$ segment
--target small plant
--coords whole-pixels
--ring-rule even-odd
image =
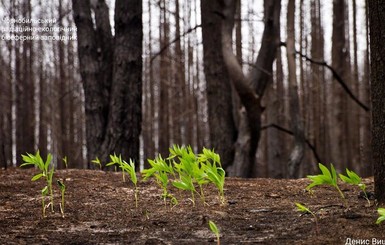
[[[224,189],[225,177],[225,171],[221,166],[220,159],[219,155],[214,152],[214,151],[204,148],[203,153],[199,155],[199,160],[201,163],[205,163],[203,166],[204,170],[207,175],[208,180],[211,182],[216,186],[218,190],[221,203],[223,206],[225,203]]]
[[[378,208],[377,211],[379,215],[378,220],[377,218],[376,224],[381,224],[385,219],[385,208]]]
[[[68,168],[68,161],[67,156],[64,156],[63,159],[62,159],[66,169]]]
[[[191,192],[191,199],[195,207],[195,194],[199,195],[203,204],[206,204],[203,188],[205,184],[213,183],[218,189],[221,204],[225,204],[224,192],[225,172],[221,166],[219,155],[212,150],[204,148],[202,153],[198,155],[195,154],[190,146],[183,146],[173,145],[173,147],[169,149],[170,155],[168,158],[164,159],[159,155],[155,160],[148,160],[151,168],[143,170],[144,180],[154,176],[164,189],[163,196],[165,199],[169,194],[167,186],[170,181],[174,187]],[[179,178],[175,178],[175,173],[178,174]],[[198,193],[196,186],[200,187]]]
[[[98,166],[100,170],[102,169],[102,165],[100,160],[97,156],[96,159],[92,160],[91,163],[92,163],[97,166]]]
[[[163,191],[162,196],[165,203],[166,205],[166,200],[169,199],[171,200],[171,204],[175,206],[179,203],[178,202],[176,198],[168,191],[168,185],[170,181],[169,179],[169,175],[175,176],[174,170],[172,166],[163,159],[160,155],[153,160],[148,159],[148,163],[150,164],[151,168],[145,169],[142,172],[144,181],[150,178],[151,177],[155,177],[156,180],[158,184],[159,184]]]
[[[318,220],[316,214],[307,207],[304,205],[300,203],[298,203],[296,202],[295,204],[297,208],[297,212],[298,211],[302,213],[306,213],[311,214],[314,218],[316,226],[316,233],[319,234],[318,225]]]
[[[46,208],[51,204],[49,203],[46,207],[45,202],[45,198],[48,194],[48,186],[46,186],[41,190],[42,198],[42,215],[44,219],[46,216],[46,211],[45,213]]]
[[[356,185],[361,189],[364,194],[364,196],[367,201],[369,206],[370,206],[370,201],[367,194],[366,189],[366,185],[362,183],[361,178],[353,171],[348,170],[350,169],[346,169],[347,176],[343,175],[344,174],[339,174],[340,179],[347,184]]]
[[[135,203],[136,207],[138,207],[138,193],[137,182],[137,178],[135,170],[135,166],[134,162],[130,159],[128,164],[124,159],[123,161],[121,156],[120,154],[118,158],[115,153],[114,155],[110,155],[111,162],[105,165],[108,166],[117,165],[121,168],[122,172],[123,183],[124,181],[125,183],[125,172],[129,174],[130,176],[131,181],[134,185],[134,189]]]
[[[65,195],[66,187],[64,183],[64,179],[63,181],[57,180],[57,183],[60,189],[61,193],[61,198],[60,209],[63,219],[64,217],[65,201],[65,197],[64,197]]]
[[[22,167],[30,165],[33,165],[39,169],[40,173],[37,174],[32,177],[31,181],[35,181],[43,177],[45,177],[46,182],[46,186],[42,189],[42,205],[43,217],[45,217],[45,211],[46,207],[44,203],[45,196],[50,195],[50,202],[47,206],[51,205],[51,211],[54,212],[53,205],[53,199],[52,180],[54,172],[54,168],[52,164],[51,165],[52,159],[52,155],[48,153],[46,161],[44,162],[40,155],[39,151],[37,151],[35,155],[28,153],[26,154],[28,155],[22,155],[22,158],[24,163],[19,166]]]
[[[197,159],[191,147],[180,147],[174,144],[173,147],[169,149],[170,153],[168,160],[173,160],[173,165],[175,170],[179,175],[179,179],[172,182],[173,186],[179,189],[189,191],[191,192],[191,199],[193,203],[193,206],[195,206],[195,198],[194,193],[198,193],[201,197],[204,203],[204,196],[202,186],[203,182],[198,180],[204,180],[204,177],[202,178],[203,171],[197,163]],[[199,186],[201,191],[199,194],[195,188],[194,183],[197,183]],[[178,159],[178,161],[175,160]]]
[[[217,245],[220,245],[220,234],[219,230],[216,225],[213,221],[209,220],[209,222],[208,222],[210,230],[214,233],[217,239]]]
[[[329,170],[327,167],[320,163],[319,162],[319,167],[322,173],[323,174],[315,175],[308,175],[307,178],[308,178],[313,181],[313,182],[306,187],[306,190],[311,191],[311,187],[312,188],[319,185],[328,185],[332,186],[337,190],[341,197],[344,201],[346,207],[347,205],[345,197],[343,193],[340,189],[338,185],[338,180],[336,171],[332,163]]]

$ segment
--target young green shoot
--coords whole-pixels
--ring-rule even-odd
[[[119,158],[114,152],[114,155],[110,155],[111,162],[110,162],[105,165],[106,167],[110,166],[115,165],[119,166],[122,170],[122,179],[124,183],[125,181],[125,169],[121,166],[123,165],[123,161],[120,154]]]
[[[41,190],[42,198],[42,215],[44,219],[46,216],[46,211],[45,213],[46,208],[45,203],[45,198],[48,194],[48,186],[46,186]]]
[[[127,172],[129,173],[131,181],[134,185],[134,191],[135,203],[136,209],[138,206],[138,193],[139,193],[137,185],[138,180],[137,179],[135,168],[135,163],[131,160],[133,159],[129,159],[129,163],[128,163],[124,161],[123,162],[122,168]]]
[[[356,185],[361,189],[364,194],[364,196],[367,201],[369,206],[370,206],[370,201],[367,194],[366,189],[366,185],[362,183],[362,179],[353,171],[350,171],[350,170],[346,168],[346,170],[347,176],[343,175],[344,174],[339,174],[340,179],[347,184]]]
[[[202,165],[207,176],[207,179],[211,182],[216,186],[218,190],[221,203],[223,206],[225,203],[224,191],[225,175],[226,175],[225,171],[222,167],[220,161],[220,156],[213,151],[205,148],[203,148],[203,153],[199,155],[199,162],[203,163],[203,165]]]
[[[130,159],[128,164],[125,160],[123,160],[120,154],[118,158],[115,153],[114,155],[110,155],[111,162],[105,165],[107,166],[116,165],[120,167],[122,171],[122,174],[123,182],[125,182],[125,172],[129,174],[131,181],[134,185],[134,186],[135,206],[138,207],[138,193],[137,182],[137,178],[135,170],[135,166],[134,162]]]
[[[100,159],[97,157],[90,162],[93,163],[96,167],[97,165],[100,171],[102,169],[102,165]]]
[[[173,165],[175,170],[179,175],[179,179],[172,182],[173,186],[179,189],[189,191],[191,192],[191,199],[194,207],[195,205],[195,197],[194,193],[201,194],[196,191],[194,184],[198,182],[197,180],[199,177],[198,175],[200,170],[197,163],[197,159],[191,147],[180,147],[174,144],[173,147],[169,149],[170,153],[170,157],[167,159],[173,161]],[[204,200],[204,197],[201,196],[201,199]],[[201,190],[203,188],[200,186]],[[200,192],[203,193],[203,190]]]
[[[35,155],[28,153],[26,154],[28,155],[22,155],[22,158],[24,163],[19,166],[22,167],[30,165],[33,165],[39,169],[40,173],[37,174],[32,177],[31,181],[35,181],[43,177],[45,177],[47,185],[42,189],[42,193],[43,195],[43,189],[46,195],[49,193],[50,197],[50,203],[47,205],[51,205],[51,211],[54,212],[53,205],[53,199],[52,180],[54,172],[54,168],[52,164],[51,165],[52,159],[52,155],[48,153],[46,161],[44,162],[40,155],[39,151],[37,151]],[[45,211],[43,207],[43,213],[44,213],[43,217],[45,217]],[[44,190],[47,186],[47,194],[45,190]]]
[[[194,193],[196,193],[195,187],[194,186],[193,181],[191,176],[186,174],[181,174],[180,177],[180,179],[172,182],[173,186],[181,190],[191,191],[191,200],[193,204],[194,207],[195,205],[195,198]]]
[[[217,239],[217,245],[220,245],[220,234],[219,229],[218,229],[216,224],[213,221],[209,220],[209,222],[208,222],[210,230],[214,233]]]
[[[385,208],[378,208],[377,211],[379,215],[378,220],[377,218],[376,224],[381,224],[385,219]]]
[[[340,189],[338,185],[338,180],[336,171],[332,163],[329,170],[327,167],[320,163],[319,162],[319,167],[322,173],[323,174],[315,175],[309,175],[306,177],[313,181],[312,182],[312,183],[307,186],[305,190],[311,191],[312,188],[316,186],[323,185],[328,185],[332,186],[337,190],[341,197],[344,201],[345,205],[346,208],[348,206],[347,205],[345,197],[343,193]]]
[[[65,195],[66,187],[64,183],[64,179],[63,181],[57,180],[57,183],[60,189],[61,193],[61,198],[60,209],[63,219],[64,217],[65,201]]]
[[[63,159],[62,159],[66,169],[68,168],[68,161],[67,156],[64,156]]]
[[[163,191],[162,196],[165,204],[166,206],[166,200],[169,199],[171,200],[171,204],[174,206],[178,204],[177,200],[172,194],[168,192],[169,175],[175,175],[174,170],[170,164],[166,162],[167,161],[160,156],[162,155],[160,155],[153,160],[148,159],[148,163],[150,164],[151,168],[145,169],[142,172],[143,176],[143,180],[146,180],[152,177],[154,177],[155,178],[157,183],[159,184]]]
[[[307,207],[304,205],[300,203],[298,203],[296,202],[295,204],[297,208],[297,212],[298,211],[302,213],[303,213],[307,214],[305,213],[311,214],[314,218],[316,226],[316,233],[319,234],[318,224],[318,220],[316,214]]]

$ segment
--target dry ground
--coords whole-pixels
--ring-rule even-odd
[[[154,181],[140,182],[139,208],[135,208],[132,186],[123,182],[120,173],[91,170],[60,170],[55,173],[55,178],[65,178],[67,187],[66,196],[65,219],[61,217],[58,204],[60,200],[60,191],[55,187],[55,213],[47,212],[47,218],[42,219],[40,190],[44,185],[41,180],[34,182],[29,181],[37,170],[31,169],[9,169],[0,171],[0,244],[216,244],[216,239],[208,227],[208,220],[213,220],[218,226],[221,232],[221,244],[344,244],[349,239],[374,239],[385,240],[385,225],[375,225],[377,214],[375,206],[368,207],[366,200],[359,197],[357,188],[341,184],[343,191],[347,197],[348,209],[343,206],[343,202],[331,187],[316,187],[314,197],[303,191],[309,181],[305,179],[294,180],[247,179],[228,178],[225,185],[226,205],[221,207],[214,187],[206,187],[206,207],[198,200],[194,208],[187,194],[173,190],[180,203],[172,208],[160,198],[161,191]],[[305,204],[316,213],[319,219],[317,234],[314,220],[310,214],[301,215],[295,208],[294,202],[300,202]],[[365,179],[369,191],[373,190],[373,179]]]

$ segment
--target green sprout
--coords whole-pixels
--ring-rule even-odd
[[[377,218],[376,224],[381,224],[385,219],[385,208],[378,208],[377,211],[379,215],[378,220]]]
[[[356,185],[363,191],[365,198],[367,200],[369,207],[370,205],[370,201],[367,194],[366,189],[366,185],[362,183],[362,179],[353,171],[350,171],[350,170],[346,168],[346,170],[347,176],[343,175],[344,174],[339,174],[340,179],[344,182],[348,184]]]
[[[295,204],[297,208],[297,212],[298,211],[302,213],[303,213],[307,214],[305,213],[311,214],[314,218],[316,226],[316,233],[319,234],[318,224],[318,220],[316,214],[307,207],[304,205],[300,203],[298,203],[296,202]]]
[[[47,185],[42,189],[43,207],[43,217],[45,217],[44,197],[49,193],[50,197],[50,202],[47,206],[51,205],[51,211],[54,212],[53,205],[53,199],[52,180],[54,172],[54,168],[52,164],[51,165],[52,159],[52,155],[48,153],[46,161],[44,162],[40,155],[39,151],[37,151],[35,155],[28,153],[26,154],[28,155],[22,155],[22,158],[24,163],[19,166],[22,167],[30,165],[33,165],[38,168],[41,172],[37,174],[32,177],[31,181],[35,181],[41,178],[41,177],[45,177]]]
[[[176,145],[172,145],[174,146],[168,150],[170,150],[170,156],[167,160],[173,160],[173,165],[175,170],[179,175],[179,179],[172,182],[173,186],[179,189],[189,191],[191,192],[191,199],[193,203],[193,206],[195,206],[195,200],[194,193],[198,193],[195,188],[194,183],[197,183],[198,175],[200,169],[196,161],[196,157],[191,147],[180,147]],[[203,195],[203,190],[200,183],[201,194],[199,195]],[[176,157],[179,162],[175,161]],[[204,198],[200,197],[204,200]]]
[[[208,222],[210,230],[214,233],[217,239],[217,245],[220,245],[220,234],[219,229],[218,229],[216,224],[213,221],[209,220],[209,222]]]
[[[172,182],[173,186],[174,186],[179,189],[189,191],[191,192],[191,199],[194,207],[195,205],[195,199],[194,194],[196,191],[194,186],[193,181],[190,175],[185,174],[181,174],[180,177],[180,179]]]
[[[63,156],[65,157],[62,159],[64,163],[66,170],[68,167],[68,161],[67,156]]]
[[[173,206],[177,205],[178,203],[177,199],[170,193],[168,191],[169,175],[175,175],[173,167],[163,159],[160,154],[158,157],[157,157],[153,160],[148,159],[148,163],[150,164],[151,168],[145,169],[142,172],[144,181],[150,178],[151,177],[155,177],[156,180],[158,184],[159,184],[163,191],[162,195],[165,205],[167,199],[170,199]]]
[[[44,219],[46,217],[46,213],[45,211],[47,207],[45,205],[45,198],[48,194],[48,186],[46,186],[41,190],[42,198],[42,215]]]
[[[100,160],[97,156],[96,159],[92,160],[91,163],[92,163],[97,166],[98,166],[100,170],[102,169],[102,165]]]
[[[64,179],[63,181],[57,180],[57,183],[60,189],[61,193],[61,199],[60,208],[63,219],[64,218],[64,214],[65,202],[65,195],[66,187],[64,183]]]
[[[218,188],[221,204],[225,204],[224,192],[225,172],[221,166],[219,154],[218,156],[213,150],[203,149],[203,153],[196,155],[190,146],[182,146],[174,145],[169,149],[170,153],[169,158],[163,159],[160,154],[155,160],[148,160],[151,168],[143,170],[144,180],[154,176],[163,189],[163,197],[165,198],[170,197],[167,187],[168,183],[171,182],[173,186],[179,189],[191,192],[191,199],[195,207],[195,194],[199,195],[204,205],[206,204],[203,188],[205,184],[213,183]],[[177,173],[179,178],[175,178],[175,173]],[[199,186],[199,192],[197,191],[196,186]],[[170,176],[174,179],[169,180]]]
[[[127,172],[130,176],[131,181],[134,185],[134,189],[135,203],[136,207],[138,207],[138,193],[137,182],[137,178],[135,170],[135,166],[134,162],[130,159],[128,164],[125,160],[123,160],[120,154],[118,158],[115,153],[114,155],[110,155],[111,162],[107,164],[106,165],[106,166],[117,165],[121,168],[122,172],[123,183],[124,181],[125,183],[125,172]]]
[[[323,164],[319,163],[319,167],[322,173],[323,174],[315,175],[308,175],[307,178],[308,178],[313,181],[313,182],[306,187],[306,190],[310,191],[313,187],[320,185],[329,185],[334,187],[338,192],[345,203],[345,206],[347,206],[346,200],[344,195],[343,193],[338,186],[338,180],[336,171],[332,163],[330,167],[330,172],[329,169],[325,166]]]
[[[199,160],[201,163],[207,176],[207,179],[211,182],[216,186],[218,190],[221,203],[223,206],[225,203],[224,191],[225,175],[226,175],[225,171],[222,167],[220,161],[220,156],[213,151],[214,150],[209,150],[205,148],[203,148],[203,153],[199,155]]]

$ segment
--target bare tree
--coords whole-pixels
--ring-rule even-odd
[[[233,170],[233,174],[239,176],[248,177],[255,176],[255,155],[257,150],[260,137],[261,123],[261,114],[263,110],[261,103],[261,99],[267,86],[271,80],[272,72],[272,66],[276,56],[276,52],[279,42],[277,39],[279,30],[278,27],[280,8],[281,5],[279,0],[269,1],[265,2],[265,27],[262,39],[262,43],[258,57],[252,70],[249,75],[244,74],[240,65],[232,49],[232,32],[234,24],[235,5],[235,1],[229,0],[223,0],[222,3],[223,12],[217,13],[223,18],[222,23],[222,49],[224,60],[230,76],[244,108],[240,121],[239,128],[239,132],[235,149],[235,165]]]

